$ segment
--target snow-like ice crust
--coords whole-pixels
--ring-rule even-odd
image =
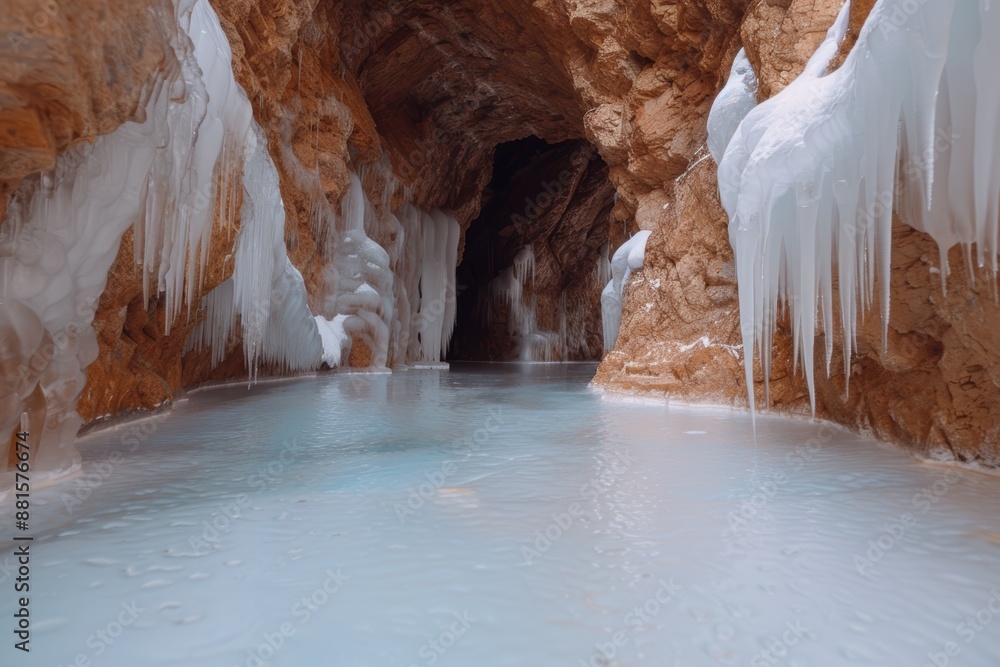
[[[721,161],[727,147],[741,122],[756,105],[758,82],[751,64],[747,58],[745,51],[742,47],[735,57],[727,83],[714,101],[708,119],[708,138],[707,143],[710,153],[717,163]]]
[[[996,274],[1000,180],[1000,81],[995,74],[1000,55],[1000,7],[985,0],[878,0],[849,56],[839,70],[826,72],[848,26],[847,4],[801,76],[775,97],[749,111],[729,143],[719,167],[719,191],[730,220],[730,238],[736,254],[747,388],[754,408],[752,354],[756,342],[767,388],[771,343],[778,309],[787,306],[794,336],[796,361],[804,370],[812,404],[815,400],[813,359],[818,310],[825,335],[827,373],[832,359],[835,303],[843,333],[844,370],[848,377],[852,350],[856,348],[858,316],[878,301],[885,347],[889,307],[890,231],[894,209],[912,226],[931,235],[940,246],[942,282],[947,277],[947,251],[956,244],[965,244],[971,262],[971,246],[975,243],[977,264]],[[839,288],[834,299],[834,274]]]

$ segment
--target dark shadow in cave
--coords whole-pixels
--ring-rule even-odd
[[[533,136],[496,147],[492,180],[484,192],[480,215],[467,230],[462,260],[457,270],[458,301],[456,326],[447,358],[451,360],[511,360],[525,357],[525,338],[532,338],[535,359],[568,360],[600,359],[602,344],[599,263],[605,262],[614,190],[608,178],[607,168],[592,145],[582,139],[550,144]],[[491,299],[490,283],[508,269],[525,246],[533,246],[534,274],[524,280],[522,301],[527,308],[513,324],[511,308]],[[524,312],[531,313],[531,326],[524,325]],[[541,343],[548,352],[538,352]],[[526,336],[525,329],[537,332]]]

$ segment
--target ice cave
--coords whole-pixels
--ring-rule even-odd
[[[451,0],[0,0],[0,614],[5,620],[2,666],[360,667],[503,666],[996,667],[1000,661],[1000,4],[992,0]]]

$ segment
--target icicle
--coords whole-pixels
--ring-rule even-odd
[[[184,351],[212,349],[212,368],[217,367],[223,360],[234,337],[234,329],[236,322],[233,294],[233,281],[230,279],[223,282],[203,298],[202,305],[204,317],[191,332],[185,347]]]
[[[596,267],[597,277],[597,283],[600,285],[605,285],[612,280],[612,267],[608,257],[610,244],[606,243],[601,246]]]
[[[827,65],[845,33],[849,13],[846,5],[804,73],[782,92],[749,112],[729,143],[719,169],[720,194],[730,219],[730,235],[737,257],[747,385],[753,407],[751,357],[756,342],[763,358],[768,356],[775,304],[787,298],[801,362],[813,399],[812,348],[819,294],[829,357],[833,271],[837,271],[840,328],[843,332],[844,370],[849,376],[851,351],[857,346],[857,321],[874,303],[877,278],[879,313],[886,348],[889,309],[891,225],[894,207],[908,224],[931,235],[939,245],[942,289],[948,273],[947,250],[957,244],[976,244],[978,265],[996,274],[1000,202],[1000,82],[993,73],[1000,58],[1000,11],[983,3],[948,0],[915,4],[904,0],[878,0],[853,49],[839,70],[826,74]],[[787,276],[777,290],[771,275]]]
[[[535,258],[532,246],[529,244],[522,248],[514,258],[514,275],[522,285],[528,285],[530,276],[530,284],[534,287]]]
[[[560,320],[559,330],[554,332],[540,329],[537,323],[537,296],[534,292],[534,252],[529,244],[518,252],[512,265],[506,268],[489,284],[484,296],[487,302],[485,307],[487,327],[496,323],[498,311],[506,312],[508,333],[518,342],[521,359],[527,361],[560,361],[568,359],[568,329],[566,311],[566,293],[561,293],[558,307]],[[531,290],[527,289],[527,282],[530,278]],[[586,349],[585,339],[582,347]]]
[[[455,325],[456,309],[455,276],[460,228],[454,217],[436,209],[430,213],[423,213],[421,217],[422,240],[419,289],[420,299],[418,310],[413,315],[413,332],[410,337],[412,361],[425,362],[438,362],[446,354]]]

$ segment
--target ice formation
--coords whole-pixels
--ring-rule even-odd
[[[745,55],[745,50],[741,48],[734,60],[729,78],[726,84],[713,103],[708,120],[708,148],[716,163],[720,163],[727,147],[741,122],[756,105],[758,82],[751,64]]]
[[[814,405],[813,351],[818,309],[825,334],[827,372],[831,363],[834,320],[834,268],[846,373],[856,341],[857,316],[875,304],[876,278],[884,346],[889,308],[890,231],[894,208],[909,225],[929,233],[939,244],[942,281],[948,273],[947,252],[954,244],[976,245],[976,261],[995,275],[997,268],[1000,168],[1000,81],[994,72],[1000,56],[1000,5],[984,0],[940,0],[918,3],[907,0],[878,0],[849,56],[838,70],[826,73],[845,31],[849,13],[846,5],[802,75],[782,92],[749,112],[728,146],[719,168],[719,190],[730,220],[730,237],[736,253],[747,385],[753,408],[751,355],[756,342],[767,387],[771,340],[779,303],[789,308],[796,349]]]
[[[621,323],[623,293],[632,272],[640,270],[643,266],[645,247],[651,232],[646,229],[634,235],[619,247],[613,256],[611,263],[612,278],[607,284],[601,295],[604,344],[605,350],[612,350],[617,339]]]
[[[405,202],[393,213],[390,206],[397,186],[387,162],[364,168],[361,174],[349,171],[349,186],[341,201],[339,214],[333,211],[322,192],[317,192],[312,211],[323,226],[326,266],[318,315],[308,312],[302,278],[286,258],[280,231],[284,217],[282,211],[272,211],[268,219],[276,222],[251,230],[274,235],[266,239],[242,232],[237,252],[237,267],[266,267],[271,259],[285,262],[285,271],[276,275],[271,284],[272,297],[259,304],[250,325],[261,329],[249,332],[261,350],[248,364],[263,361],[283,371],[342,365],[357,343],[361,343],[371,356],[360,354],[359,361],[372,368],[403,366],[408,362],[438,362],[446,351],[455,319],[455,270],[459,229],[454,217],[437,210],[426,213]],[[237,323],[243,320],[244,345],[248,334],[243,307],[226,302],[241,278],[238,272],[204,299],[205,320],[192,335],[190,347],[213,348],[213,364],[225,357]],[[250,287],[258,291],[265,286],[258,272],[243,277],[259,280]],[[278,253],[272,258],[259,255],[269,248]],[[308,170],[299,175],[308,186],[311,182]],[[277,184],[263,190],[277,193]],[[376,194],[374,203],[368,193]]]
[[[336,277],[331,281],[336,296],[335,314],[348,316],[343,321],[343,328],[353,341],[361,340],[371,352],[371,366],[385,368],[388,360],[390,327],[393,320],[395,301],[389,253],[366,234],[366,215],[371,215],[371,206],[359,176],[351,171],[349,189],[342,201],[341,217],[342,231],[329,271]]]
[[[489,284],[486,291],[485,323],[488,327],[496,322],[500,313],[506,313],[508,333],[517,340],[519,347],[519,358],[524,361],[566,361],[571,352],[585,352],[587,348],[585,331],[571,330],[568,324],[566,292],[561,293],[559,301],[559,330],[549,331],[539,328],[537,321],[537,297],[533,291],[535,280],[535,255],[532,245],[528,244],[518,251],[511,266],[504,269]],[[581,314],[577,321],[582,321],[585,314]]]
[[[245,362],[252,380],[263,362],[286,371],[306,370],[317,367],[323,352],[318,329],[306,302],[306,292],[302,277],[288,259],[284,239],[284,208],[281,198],[277,171],[271,159],[261,130],[254,124],[253,131],[247,135],[243,184],[245,189],[241,228],[236,248],[233,281],[234,312],[240,316]]]
[[[13,197],[0,242],[0,276],[3,302],[0,336],[4,339],[0,391],[0,433],[8,433],[24,412],[40,444],[32,467],[38,477],[64,475],[79,466],[73,443],[80,421],[74,407],[85,382],[85,369],[97,356],[97,342],[91,324],[122,234],[135,223],[135,254],[141,267],[146,297],[163,291],[168,323],[180,313],[182,301],[194,294],[208,251],[208,240],[217,211],[224,221],[233,217],[245,142],[252,120],[250,105],[232,77],[230,48],[211,6],[204,0],[185,0],[155,5],[169,51],[177,56],[149,86],[141,122],[128,122],[113,133],[60,158],[54,171],[23,185]]]
[[[330,355],[323,348],[319,330],[306,301],[306,292],[302,276],[288,259],[284,239],[284,209],[280,194],[277,171],[270,157],[262,131],[254,122],[244,138],[242,184],[244,191],[240,230],[236,244],[233,276],[211,291],[202,301],[204,318],[192,332],[186,349],[211,347],[213,364],[218,364],[225,356],[238,324],[242,335],[245,364],[252,381],[263,363],[282,371],[296,371],[317,368],[322,357]]]
[[[608,257],[609,251],[609,243],[604,243],[599,250],[598,262],[596,267],[597,281],[599,285],[605,285],[613,279],[611,263]]]
[[[439,362],[447,351],[455,325],[456,313],[456,266],[460,227],[454,217],[436,209],[428,213],[421,213],[420,227],[422,243],[418,263],[420,267],[419,294],[419,304],[412,314],[413,322],[409,339],[411,360],[418,362]]]
[[[415,316],[420,310],[420,294],[419,289],[423,243],[422,234],[422,224],[423,212],[405,201],[394,213],[400,226],[401,240],[400,253],[395,266],[397,304],[396,308],[397,316],[394,335],[394,346],[393,357],[395,365],[401,366],[407,362],[411,343],[417,337]]]

